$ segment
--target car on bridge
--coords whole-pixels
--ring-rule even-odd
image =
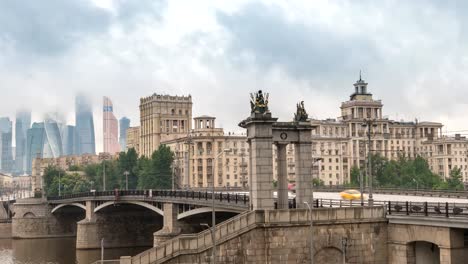
[[[339,193],[341,198],[345,200],[360,200],[361,198],[361,192],[356,190],[350,189],[349,190],[345,190]],[[365,199],[367,199],[368,198],[366,194],[364,194],[363,197]]]

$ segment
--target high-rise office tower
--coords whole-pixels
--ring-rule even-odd
[[[76,154],[95,154],[95,139],[94,124],[93,117],[92,106],[89,100],[85,95],[80,94],[76,96],[75,108],[76,114]]]
[[[119,141],[120,147],[122,151],[125,151],[126,149],[126,144],[127,130],[130,126],[130,119],[129,119],[126,117],[122,117],[119,121],[120,132]]]
[[[31,125],[31,112],[28,110],[21,110],[16,113],[15,134],[15,140],[16,144],[15,151],[15,172],[18,174],[22,174],[26,173],[27,165],[26,167],[27,161],[26,149],[27,143],[27,131]]]
[[[48,158],[56,158],[62,156],[63,152],[62,146],[62,140],[59,125],[55,120],[51,119],[46,119],[44,122],[45,136],[43,152],[43,157]]]
[[[12,123],[8,117],[2,117],[0,120],[0,171],[7,173],[12,172],[13,166],[13,162],[12,139]]]
[[[31,128],[27,132],[27,140],[26,155],[27,159],[26,163],[27,167],[27,173],[31,175],[32,169],[32,163],[35,158],[43,158],[43,150],[45,135],[44,123],[33,123]]]
[[[68,156],[69,155],[75,155],[76,153],[76,127],[71,125],[68,125],[64,127],[62,134],[63,154],[64,155]]]
[[[43,122],[37,123],[33,123],[32,127],[27,131],[26,157],[26,161],[27,173],[32,173],[32,163],[35,158],[57,158],[63,155],[63,147],[62,140],[60,132],[59,125],[55,120],[51,119],[47,119]]]
[[[113,113],[113,105],[111,100],[107,97],[103,97],[103,132],[104,148],[104,152],[114,154],[120,151],[120,146],[118,142],[118,122],[116,118]]]

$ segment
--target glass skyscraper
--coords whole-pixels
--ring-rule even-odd
[[[31,129],[28,129],[27,134],[26,155],[27,153],[27,172],[30,173],[32,172],[32,163],[35,158],[55,158],[59,157],[63,155],[63,147],[61,135],[59,125],[55,120],[51,119],[47,119],[43,122],[35,123],[32,125]]]
[[[119,120],[120,131],[119,136],[119,143],[121,147],[121,150],[124,151],[126,150],[126,144],[127,130],[130,126],[130,119],[126,118],[128,117],[124,117]]]
[[[64,127],[62,139],[63,149],[63,155],[75,155],[76,153],[76,130],[75,126],[70,125],[66,125],[68,126]]]
[[[111,100],[107,97],[103,97],[103,140],[104,152],[114,154],[120,152],[120,146],[118,140],[119,135],[118,132],[118,122],[113,112],[113,104]]]
[[[44,123],[33,123],[32,127],[27,131],[27,152],[26,150],[27,158],[27,173],[30,174],[32,173],[32,163],[35,158],[43,158],[43,149],[45,137],[45,132]]]
[[[2,117],[0,120],[0,171],[5,172],[3,173],[8,173],[12,172],[13,166],[13,161],[12,138],[12,123],[8,117]]]
[[[45,136],[43,152],[43,157],[46,158],[56,158],[62,156],[63,152],[62,145],[62,141],[60,129],[58,123],[54,120],[50,119],[46,119],[44,122]]]
[[[31,112],[26,110],[21,110],[16,113],[15,134],[16,149],[15,150],[15,174],[25,174],[27,169],[27,154],[26,150],[27,142],[27,131],[31,125]]]
[[[75,109],[76,113],[76,154],[80,155],[83,154],[95,154],[95,136],[93,116],[92,107],[90,102],[88,98],[84,95],[81,94],[76,96]]]

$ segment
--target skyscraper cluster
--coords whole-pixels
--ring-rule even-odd
[[[0,117],[0,172],[16,175],[30,174],[32,171],[32,163],[35,158],[56,158],[63,156],[90,154],[96,154],[96,149],[94,123],[92,105],[88,97],[82,94],[78,94],[75,99],[75,125],[69,125],[62,121],[52,115],[48,115],[42,122],[34,122],[31,126],[31,111],[27,110],[17,110],[14,134],[15,146],[13,148],[13,122],[7,117]],[[130,125],[130,121],[127,117],[120,118],[120,134],[119,131],[119,122],[113,112],[113,106],[112,102],[108,97],[104,97],[103,108],[103,142],[104,152],[113,154],[126,149],[126,133]]]

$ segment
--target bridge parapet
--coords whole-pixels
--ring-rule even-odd
[[[215,233],[217,244],[221,244],[257,228],[274,227],[292,228],[299,227],[307,227],[310,222],[309,210],[301,209],[285,210],[259,210],[246,212],[230,219],[218,225]],[[154,248],[148,250],[132,258],[130,263],[127,257],[122,257],[122,261],[127,261],[124,263],[152,264],[165,262],[180,256],[186,256],[195,257],[196,255],[206,251],[213,246],[210,229],[197,234],[185,235],[181,235],[162,244]],[[327,225],[341,223],[349,223],[384,222],[385,211],[381,205],[376,207],[336,208],[318,208],[314,210],[313,218],[317,225]],[[192,263],[198,262],[195,258],[191,258]],[[257,259],[259,263],[263,260]]]
[[[179,190],[117,190],[115,191],[87,192],[47,198],[48,203],[52,204],[73,203],[85,201],[133,201],[137,200],[154,202],[188,204],[200,206],[211,206],[213,197],[212,193],[208,192]],[[237,209],[240,211],[248,210],[249,200],[249,196],[245,194],[221,193],[214,193],[215,205],[218,208]]]

